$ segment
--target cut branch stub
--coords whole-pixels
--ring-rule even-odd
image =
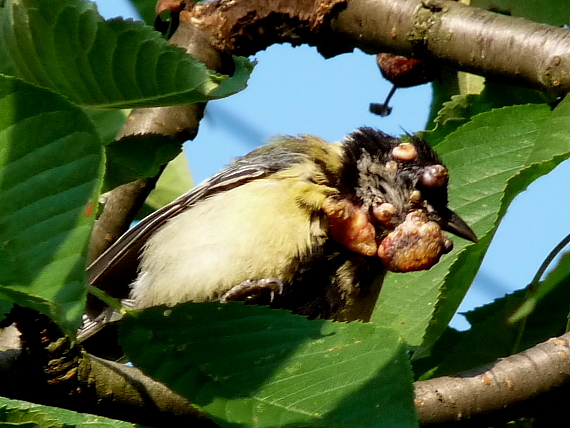
[[[230,52],[235,55],[249,56],[274,44],[283,43],[291,43],[294,47],[302,44],[317,45],[321,32],[329,32],[329,24],[336,11],[346,7],[347,0],[276,0],[269,2],[235,1],[217,0],[199,3],[181,13],[181,21],[191,22],[207,29],[214,35],[214,47],[218,50],[224,52]]]
[[[432,61],[419,60],[405,57],[399,55],[383,53],[376,56],[376,62],[384,78],[388,80],[397,87],[402,88],[415,86],[424,84],[432,81],[440,75],[442,68],[440,65]]]
[[[433,81],[442,73],[442,67],[437,62],[431,61],[413,59],[393,54],[384,53],[376,55],[376,61],[383,77],[389,81],[394,85],[383,104],[370,103],[370,112],[381,116],[388,116],[393,109],[388,105],[397,88],[402,88],[420,85]]]

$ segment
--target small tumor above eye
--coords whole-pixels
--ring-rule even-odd
[[[398,145],[392,149],[392,157],[397,160],[402,162],[406,162],[414,160],[418,157],[418,154],[416,148],[413,144],[407,142],[403,142]]]

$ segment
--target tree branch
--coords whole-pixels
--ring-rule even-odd
[[[426,59],[435,59],[453,68],[484,76],[507,80],[512,84],[519,84],[557,93],[564,94],[570,90],[570,31],[564,29],[487,11],[450,1],[432,0],[350,0],[346,9],[332,22],[332,30],[337,37],[350,40],[354,46],[370,53],[389,52]]]
[[[99,218],[95,221],[91,237],[89,260],[90,264],[94,261],[109,248],[111,244],[117,240],[121,235],[127,231],[129,226],[135,218],[137,212],[143,205],[150,192],[155,186],[159,176],[155,177],[142,179],[122,185],[100,196],[100,201],[103,205],[103,211]]]
[[[192,426],[198,428],[219,428],[208,417],[190,404],[187,399],[177,394],[164,385],[145,375],[138,369],[99,358],[83,352],[81,347],[66,336],[49,317],[31,309],[15,305],[8,317],[14,324],[8,328],[8,332],[18,331],[19,340],[0,340],[0,395],[51,406],[61,407],[84,413],[91,413],[150,426]]]
[[[197,428],[220,428],[213,421],[194,407],[183,397],[175,393],[164,385],[147,376],[143,372],[136,368],[101,359],[92,355],[84,354],[77,372],[77,380],[81,388],[81,395],[72,397],[68,395],[54,394],[53,389],[46,390],[46,385],[41,383],[37,376],[30,375],[28,365],[24,366],[21,362],[21,351],[14,349],[0,351],[0,375],[2,379],[0,386],[0,395],[6,397],[34,402],[40,404],[55,406],[86,413],[90,413],[149,426],[163,427],[168,426],[191,426]]]
[[[481,427],[486,422],[509,421],[523,416],[549,414],[555,411],[562,401],[566,402],[570,381],[570,332],[560,337],[551,339],[528,350],[505,358],[489,366],[463,373],[456,377],[441,377],[415,383],[416,397],[415,401],[421,425],[427,427],[455,425]],[[0,395],[36,402],[41,397],[49,397],[52,401],[48,404],[80,411],[142,423],[147,426],[192,426],[210,428],[218,427],[191,405],[187,400],[135,368],[108,361],[86,354],[82,358],[78,371],[78,382],[87,398],[79,402],[62,394],[57,402],[53,402],[53,395],[33,393],[46,385],[36,385],[38,378],[29,375],[29,367],[20,365],[17,350],[0,352],[0,377],[4,380],[0,385]]]
[[[81,379],[85,384],[89,383],[95,390],[96,399],[91,402],[89,407],[83,407],[81,411],[99,414],[148,426],[162,427],[167,426],[191,426],[195,428],[220,428],[214,422],[192,405],[188,400],[174,392],[161,383],[147,376],[138,369],[98,358],[91,355],[86,355],[82,364]]]
[[[352,51],[355,47],[372,54],[387,52],[413,57],[436,60],[456,69],[490,77],[505,79],[514,84],[521,84],[562,94],[570,91],[570,34],[568,30],[495,13],[445,0],[375,0],[279,1],[268,3],[255,0],[218,0],[199,4],[181,15],[181,22],[193,22],[213,34],[214,45],[218,50],[240,55],[250,55],[275,43],[307,44],[315,46],[327,57]]]
[[[501,420],[506,421],[547,411],[554,405],[549,394],[549,404],[543,398],[552,391],[568,385],[570,378],[570,332],[560,337],[551,339],[527,350],[498,361],[491,366],[467,372],[457,377],[440,377],[421,382],[416,382],[416,405],[422,426],[440,426],[462,422],[484,426],[484,422],[492,421],[496,424]]]

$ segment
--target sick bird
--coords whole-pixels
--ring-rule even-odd
[[[91,284],[130,284],[130,297],[137,308],[188,302],[243,300],[247,302],[288,309],[311,318],[324,318],[344,321],[369,320],[386,271],[403,272],[428,269],[453,248],[444,230],[476,243],[476,235],[464,221],[447,207],[448,170],[427,143],[413,136],[406,142],[371,128],[360,128],[338,143],[330,144],[315,136],[282,137],[236,160],[219,173],[137,224],[88,268]]]

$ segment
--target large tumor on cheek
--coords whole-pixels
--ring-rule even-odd
[[[383,239],[378,248],[378,255],[388,270],[395,272],[408,272],[428,269],[437,263],[442,255],[448,253],[453,247],[451,240],[447,238],[438,224],[429,220],[423,211],[413,211],[407,215],[405,220]]]
[[[374,256],[377,254],[378,246],[376,242],[376,234],[374,226],[370,222],[368,216],[361,208],[344,199],[340,199],[328,198],[323,205],[323,210],[328,218],[330,234],[334,240],[345,246],[351,251],[367,256]]]
[[[435,221],[430,221],[423,211],[417,210],[408,214],[402,223],[395,225],[391,224],[393,216],[393,206],[389,204],[383,204],[373,210],[375,222],[391,231],[379,242],[380,237],[370,219],[369,215],[358,206],[345,199],[328,198],[322,206],[328,220],[330,236],[337,242],[343,245],[351,251],[370,257],[379,257],[387,269],[394,272],[408,272],[428,269],[437,263],[442,255],[448,253],[453,247],[453,243],[443,232],[440,226]]]

